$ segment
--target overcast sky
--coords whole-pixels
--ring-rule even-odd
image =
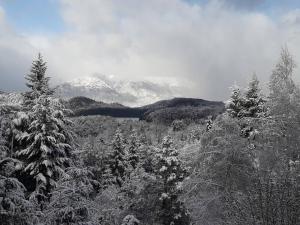
[[[33,58],[40,52],[48,62],[49,72],[54,84],[80,77],[89,76],[96,73],[109,75],[128,80],[148,80],[175,84],[182,87],[186,96],[218,100],[228,99],[228,87],[235,82],[244,86],[254,72],[265,85],[274,65],[277,61],[281,47],[287,45],[296,60],[300,65],[300,0],[83,0],[0,0],[0,90],[24,90],[24,75],[28,72]],[[300,74],[296,70],[295,77]]]

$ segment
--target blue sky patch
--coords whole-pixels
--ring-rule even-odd
[[[60,13],[60,9],[58,0],[0,0],[0,4],[4,9],[6,14],[6,18],[9,23],[18,31],[22,32],[45,33],[57,33],[61,32],[65,29],[63,20]]]

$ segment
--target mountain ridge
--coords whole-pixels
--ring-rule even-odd
[[[109,103],[118,102],[121,104],[132,106],[142,106],[150,103],[154,101],[158,101],[162,99],[167,99],[180,94],[179,93],[179,88],[176,86],[164,83],[156,83],[148,81],[134,81],[120,80],[110,76],[96,74],[90,77],[78,78],[68,82],[63,83],[57,86],[57,96],[66,99],[70,99],[74,97],[80,96],[84,96],[92,99],[97,101],[101,101]]]

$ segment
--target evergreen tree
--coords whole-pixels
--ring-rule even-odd
[[[240,89],[237,85],[233,85],[235,86],[232,89],[232,93],[230,98],[227,102],[226,107],[226,111],[231,117],[235,117],[239,118],[241,115],[242,108],[243,104],[243,99],[242,94]]]
[[[111,176],[113,180],[113,183],[118,184],[121,188],[126,176],[126,174],[127,166],[125,148],[123,137],[123,136],[120,129],[117,129],[114,138],[112,145],[112,148],[113,146],[112,152],[109,157],[109,176]]]
[[[256,117],[262,116],[265,111],[264,105],[266,101],[265,101],[260,93],[259,84],[259,82],[256,75],[254,74],[245,93],[244,102],[243,100],[241,115],[243,117],[247,117],[258,118]]]
[[[138,152],[141,145],[137,136],[137,134],[135,130],[133,130],[129,140],[128,155],[128,161],[130,165],[131,165],[133,169],[136,169],[137,165],[139,162],[139,152]]]
[[[26,82],[26,86],[30,89],[23,93],[23,98],[22,107],[20,111],[16,115],[14,121],[15,130],[14,131],[14,135],[17,139],[16,148],[22,148],[26,147],[25,140],[21,140],[21,136],[28,130],[30,125],[34,118],[32,114],[33,106],[35,105],[35,101],[42,95],[52,95],[55,91],[49,87],[49,82],[50,78],[46,76],[46,71],[47,69],[46,62],[44,62],[42,57],[39,52],[37,59],[33,61],[30,71],[30,73],[25,76]]]
[[[39,52],[38,57],[38,59],[33,61],[32,66],[30,72],[25,78],[27,81],[26,86],[31,90],[29,91],[28,91],[23,94],[24,98],[24,104],[23,104],[25,109],[30,110],[30,107],[32,107],[35,99],[42,95],[52,95],[55,91],[49,87],[49,82],[50,78],[46,76],[46,71],[47,69],[46,62],[44,62],[41,54]]]
[[[28,131],[22,134],[21,139],[25,139],[27,144],[25,148],[18,151],[17,155],[23,162],[22,170],[36,181],[35,194],[37,194],[39,200],[45,199],[54,186],[60,176],[63,172],[64,168],[70,165],[70,158],[71,147],[65,135],[60,129],[61,123],[62,121],[54,117],[55,109],[51,107],[51,97],[41,95],[35,102],[32,113],[33,118],[35,118],[31,123]]]
[[[189,224],[189,215],[182,202],[178,200],[181,189],[181,184],[183,180],[187,177],[187,170],[182,163],[178,157],[179,155],[178,151],[173,147],[173,141],[170,136],[166,136],[163,140],[162,147],[158,151],[156,156],[158,161],[157,166],[156,173],[158,178],[161,182],[163,193],[161,193],[160,199],[162,203],[161,212],[161,216],[162,224],[167,225],[173,224],[176,225],[180,225]]]
[[[23,180],[25,185],[30,191],[34,191],[32,194],[40,201],[49,198],[49,193],[55,186],[56,182],[64,171],[64,168],[70,165],[72,134],[66,129],[66,125],[70,123],[65,117],[64,114],[66,111],[61,102],[52,97],[53,91],[49,86],[49,78],[45,74],[47,67],[40,54],[38,60],[34,61],[31,72],[26,78],[28,82],[27,85],[31,90],[24,94],[23,112],[20,112],[14,121],[16,129],[15,136],[18,142],[16,155],[22,162],[22,166],[20,174],[20,180]],[[31,180],[35,181],[34,186]]]

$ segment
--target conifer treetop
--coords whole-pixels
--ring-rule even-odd
[[[30,73],[25,76],[26,82],[26,86],[31,90],[27,91],[24,95],[25,99],[25,104],[32,104],[32,101],[42,95],[52,95],[55,91],[49,87],[49,83],[50,77],[46,77],[46,69],[47,71],[46,61],[45,63],[42,56],[39,52],[37,59],[33,61],[30,71]]]

